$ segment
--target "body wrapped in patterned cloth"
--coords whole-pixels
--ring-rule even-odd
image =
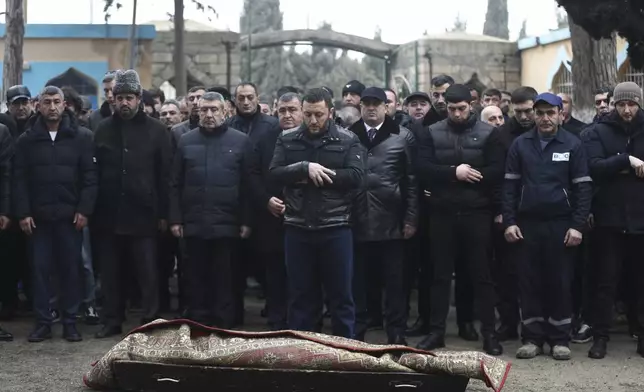
[[[431,353],[404,346],[374,345],[353,340],[316,333],[291,331],[265,332],[245,332],[224,330],[206,327],[187,320],[158,320],[133,331],[101,358],[84,377],[85,384],[92,389],[114,389],[119,387],[112,368],[114,361],[125,360],[180,365],[197,365],[240,368],[381,372],[446,374],[482,380],[496,392],[501,391],[510,369],[510,363],[478,352],[442,352]]]

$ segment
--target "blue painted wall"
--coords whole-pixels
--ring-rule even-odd
[[[30,90],[32,95],[37,95],[49,80],[63,73],[72,67],[96,81],[98,94],[102,94],[102,89],[100,84],[103,77],[109,69],[107,61],[84,62],[80,61],[48,62],[33,62],[28,62],[31,68],[23,70],[23,82]],[[87,96],[96,110],[98,103],[99,96]],[[2,63],[0,63],[0,75],[2,72]],[[4,101],[4,96],[1,100]]]
[[[98,38],[121,39],[128,40],[130,35],[130,25],[92,24],[27,24],[25,27],[25,38],[72,38],[87,39]],[[154,25],[137,25],[137,39],[151,40],[155,38],[156,32]],[[5,24],[0,24],[0,37],[4,37],[6,26]]]

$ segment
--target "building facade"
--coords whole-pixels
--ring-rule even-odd
[[[528,37],[518,41],[518,48],[521,54],[521,84],[533,87],[541,92],[546,91],[572,94],[572,74],[571,70],[572,50],[569,28],[552,31],[547,34],[535,37]],[[627,55],[628,42],[618,37],[616,42],[618,81],[632,81],[644,86],[644,74],[640,71],[631,68]]]
[[[31,89],[32,94],[37,94],[45,85],[70,86],[89,98],[96,109],[101,103],[103,95],[101,85],[102,78],[107,71],[129,67],[130,47],[129,43],[130,25],[114,25],[106,24],[80,25],[26,24],[23,51],[23,83]],[[152,83],[152,43],[157,33],[153,25],[138,25],[136,32],[138,43],[136,61],[136,68],[140,76],[142,85],[148,88]],[[3,23],[0,27],[0,36],[4,37],[6,27]],[[4,42],[0,37],[0,49],[4,51]]]

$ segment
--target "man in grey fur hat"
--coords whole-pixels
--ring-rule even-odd
[[[168,180],[172,151],[170,139],[165,125],[146,114],[141,108],[142,89],[138,74],[133,70],[117,71],[113,88],[115,110],[113,115],[100,123],[95,132],[96,157],[99,173],[99,186],[96,206],[92,224],[92,232],[96,237],[96,251],[102,271],[102,286],[104,294],[103,327],[95,337],[100,338],[121,334],[125,308],[120,285],[124,275],[135,273],[140,288],[143,311],[142,324],[155,320],[159,308],[157,262],[157,239],[158,231],[167,227],[166,218],[168,203]]]

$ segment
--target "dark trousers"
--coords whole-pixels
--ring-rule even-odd
[[[185,239],[190,263],[188,270],[189,275],[188,300],[188,318],[206,325],[229,329],[233,327],[235,316],[233,294],[233,264],[235,248],[238,242],[234,239],[203,239],[191,237]]]
[[[232,272],[233,288],[234,324],[240,326],[244,324],[245,312],[245,293],[247,286],[247,279],[251,274],[251,266],[257,263],[253,260],[257,258],[257,249],[254,242],[250,239],[241,239],[236,241],[237,244],[232,255],[235,260],[232,266],[233,270]]]
[[[368,298],[369,286],[377,285],[375,289],[381,292],[379,283],[383,281],[385,289],[385,312],[386,330],[389,337],[403,336],[406,325],[406,309],[404,283],[404,240],[391,240],[376,242],[363,242],[355,244],[354,255],[353,293],[356,311],[355,334],[357,339],[364,340],[368,321]]]
[[[323,229],[312,231],[291,227],[285,229],[285,249],[288,285],[289,289],[288,324],[291,330],[312,331],[317,330],[323,301],[322,288],[328,301],[334,335],[349,338],[354,336],[355,313],[352,292],[353,262],[353,242],[352,233],[349,227]]]
[[[159,286],[158,284],[160,309],[164,311],[171,311],[171,298],[169,282],[174,270],[175,262],[180,256],[179,240],[169,232],[159,233],[158,244],[158,261],[157,265]]]
[[[135,276],[140,294],[143,311],[142,323],[155,319],[158,315],[159,305],[157,255],[157,237],[120,235],[103,231],[97,231],[95,238],[95,244],[97,248],[97,254],[101,268],[102,289],[104,298],[103,309],[104,324],[110,326],[120,326],[125,318],[125,311],[126,291],[130,282],[127,278]]]
[[[474,292],[473,283],[468,265],[468,260],[466,255],[461,251],[459,256],[458,256],[454,265],[455,275],[455,288],[454,292],[457,324],[459,327],[468,323],[473,323],[475,318],[474,311]]]
[[[483,212],[466,214],[432,214],[430,221],[430,235],[432,239],[431,255],[433,266],[434,277],[431,287],[431,307],[430,328],[432,333],[444,335],[449,308],[451,285],[455,265],[460,255],[466,264],[466,268],[473,285],[475,296],[475,304],[481,324],[481,333],[488,336],[494,332],[495,320],[494,303],[495,299],[494,286],[492,280],[487,256],[491,237],[491,214]]]
[[[410,313],[411,293],[415,285],[418,293],[417,304],[417,310],[419,318],[424,322],[428,324],[430,315],[430,289],[432,280],[433,272],[430,254],[430,242],[429,227],[428,223],[429,217],[421,214],[421,221],[415,236],[404,243],[405,251],[405,283],[407,310],[407,315]],[[423,219],[428,222],[423,223]]]
[[[287,315],[288,293],[285,259],[284,252],[278,251],[267,252],[265,251],[260,254],[265,266],[266,305],[266,310],[268,322],[272,330],[281,330],[287,328]]]
[[[26,295],[31,296],[31,282],[32,278],[28,258],[28,247],[26,235],[17,228],[18,223],[14,220],[10,229],[0,232],[0,249],[2,253],[2,273],[0,273],[0,301],[3,311],[12,312],[18,306],[18,282],[22,280]]]
[[[583,241],[574,252],[573,259],[573,267],[574,265],[572,288],[572,298],[573,314],[579,322],[583,321],[587,324],[592,325],[590,305],[592,293],[590,289],[594,275],[590,267],[590,243],[593,232],[585,233]]]
[[[33,305],[37,323],[43,325],[51,325],[53,321],[50,309],[50,300],[52,296],[50,278],[55,274],[58,284],[58,304],[61,314],[62,324],[72,324],[76,322],[76,316],[83,298],[82,294],[83,282],[81,276],[82,262],[81,251],[83,238],[81,231],[76,230],[72,222],[62,221],[47,222],[43,221],[38,221],[32,235],[28,237],[29,249],[29,256],[32,268]]]
[[[540,346],[546,343],[552,345],[568,345],[570,340],[572,307],[571,288],[573,276],[573,258],[577,249],[564,246],[565,234],[570,227],[569,221],[547,221],[519,220],[518,225],[523,235],[524,239],[517,243],[517,253],[516,258],[522,319],[522,338],[524,342],[531,342]]]
[[[505,239],[503,226],[495,223],[493,231],[493,275],[495,278],[497,297],[497,308],[502,324],[516,330],[518,327],[520,319],[519,306],[519,298],[517,280],[516,260],[512,257],[513,249],[517,245],[508,243]]]
[[[596,235],[593,239],[597,244],[597,257],[593,257],[596,283],[594,301],[595,309],[593,315],[593,325],[595,337],[608,338],[613,316],[613,307],[616,294],[617,285],[624,269],[629,271],[629,279],[624,283],[629,286],[632,296],[633,312],[638,323],[633,319],[634,326],[639,324],[638,329],[633,333],[639,333],[639,337],[644,336],[644,328],[640,327],[644,324],[644,285],[642,285],[641,278],[644,274],[644,235],[635,235],[619,233],[610,229],[596,228]]]

